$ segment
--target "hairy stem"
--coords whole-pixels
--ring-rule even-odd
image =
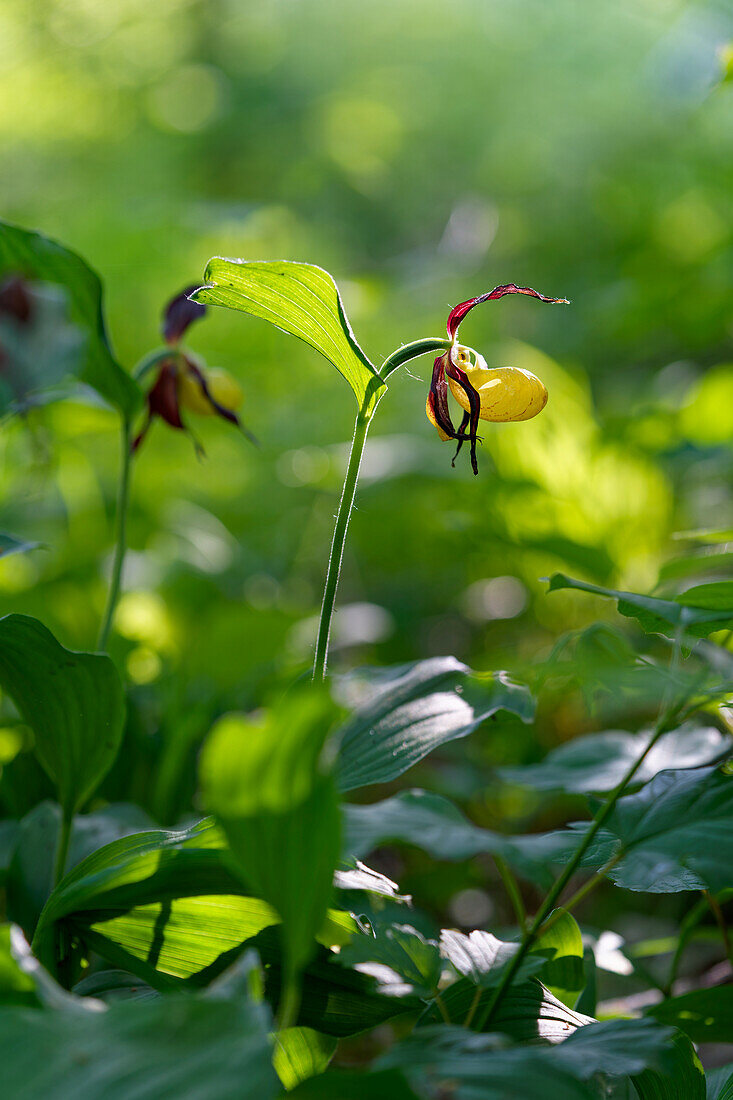
[[[97,648],[101,651],[106,651],[110,631],[120,592],[126,545],[127,514],[129,501],[130,471],[132,458],[131,445],[131,426],[128,418],[123,418],[121,435],[122,451],[121,455],[115,524],[116,528],[114,557],[106,608],[100,630]]]
[[[313,667],[313,680],[324,680],[326,673],[330,633],[347,532],[355,497],[359,473],[371,415],[362,409],[357,416],[350,454],[330,550]]]
[[[347,533],[355,498],[360,468],[369,425],[379,397],[375,401],[373,393],[368,391],[357,416],[350,454],[337,515],[329,556],[313,666],[313,680],[323,680],[326,674],[331,627]],[[380,377],[384,379],[402,364],[425,353],[450,347],[452,341],[438,338],[426,338],[401,347],[391,354],[381,368]]]

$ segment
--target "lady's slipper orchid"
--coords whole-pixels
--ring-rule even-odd
[[[147,419],[132,445],[133,451],[139,447],[156,417],[163,419],[170,427],[188,432],[198,452],[202,454],[202,448],[182,418],[182,409],[200,415],[216,415],[235,425],[255,443],[254,437],[248,432],[234,410],[241,405],[243,397],[241,387],[227,371],[219,368],[209,369],[189,352],[181,350],[179,343],[189,326],[206,312],[205,307],[189,300],[188,296],[197,287],[189,287],[171,301],[165,310],[162,327],[164,339],[171,347],[171,355],[160,360],[156,379],[147,396]]]
[[[448,335],[453,342],[450,349],[436,358],[426,408],[427,417],[436,428],[442,440],[455,439],[458,444],[453,464],[464,442],[470,442],[471,463],[474,474],[478,473],[476,451],[478,423],[481,419],[494,422],[513,422],[531,419],[543,409],[547,401],[547,392],[543,383],[532,372],[516,367],[489,368],[481,355],[457,342],[458,329],[461,322],[475,305],[511,294],[526,294],[544,302],[567,304],[567,299],[547,297],[530,288],[511,284],[499,286],[488,293],[459,304],[451,310],[447,323]],[[461,424],[456,431],[451,419],[447,396],[449,390],[463,410]]]

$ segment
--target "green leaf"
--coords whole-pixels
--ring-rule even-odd
[[[568,832],[510,837],[481,828],[469,822],[451,802],[441,796],[417,789],[403,792],[385,800],[367,805],[348,805],[344,807],[345,836],[344,853],[360,858],[385,843],[407,843],[420,848],[440,860],[455,861],[468,859],[480,853],[499,854],[524,876],[546,888],[552,883],[552,874],[549,864],[555,860],[567,858],[568,843],[578,843],[578,839]]]
[[[45,548],[45,544],[38,542],[19,539],[7,534],[0,534],[0,558],[5,558],[17,553],[24,553],[41,548]]]
[[[281,1030],[276,1034],[273,1064],[283,1086],[288,1090],[292,1090],[300,1083],[324,1072],[336,1050],[337,1042],[333,1037],[323,1035],[311,1029],[298,1027]]]
[[[487,719],[503,710],[518,716],[523,722],[530,722],[534,714],[533,700],[526,686],[516,683],[504,672],[477,674],[453,657],[440,657],[389,668],[360,670],[341,680],[339,690],[347,704],[357,709],[342,731],[338,766],[340,787],[344,790],[390,781],[403,773],[441,744],[469,735]]]
[[[552,922],[549,927],[537,937],[531,953],[547,957],[547,961],[539,972],[538,977],[547,988],[563,1003],[574,1009],[585,984],[583,958],[584,950],[581,932],[576,920],[569,912],[560,908],[552,912],[547,920]]]
[[[730,1042],[733,1031],[733,986],[722,985],[698,990],[675,997],[668,998],[648,1009],[646,1013],[662,1023],[675,1026],[685,1033],[694,1043]]]
[[[296,974],[312,953],[314,939],[324,920],[332,890],[333,875],[340,851],[340,819],[338,797],[332,773],[324,751],[334,718],[331,700],[312,688],[290,694],[258,724],[238,716],[227,716],[216,725],[204,747],[200,770],[205,803],[218,817],[227,836],[236,864],[254,892],[274,907],[282,919],[285,953],[291,973]]]
[[[733,1063],[728,1065],[709,1071],[706,1076],[707,1095],[706,1100],[733,1100]]]
[[[280,1095],[280,1085],[271,1064],[267,1012],[241,998],[234,1001],[207,1001],[183,994],[145,1002],[120,1002],[98,1012],[85,1014],[82,1026],[77,1013],[44,1011],[8,1007],[0,1008],[0,1056],[5,1094],[20,1099],[53,1095],[54,1100],[77,1100],[81,1097],[96,1097],[114,1100],[148,1097],[200,1100],[204,1097],[241,1096],[245,1081],[247,1094],[265,1100]]]
[[[341,951],[339,957],[341,964],[374,977],[381,992],[388,996],[401,997],[409,994],[428,999],[436,992],[441,974],[441,953],[437,942],[422,935],[418,930],[407,924],[394,924],[383,927],[378,924],[374,930],[374,935],[355,936]]]
[[[0,925],[0,1005],[10,1004],[31,1006],[39,1004],[36,994],[35,984],[31,976],[22,970],[11,948],[11,940],[12,926],[7,923]]]
[[[29,280],[60,285],[68,293],[72,319],[86,335],[86,343],[77,376],[128,417],[134,414],[142,400],[139,388],[113,357],[106,334],[102,310],[102,288],[99,278],[80,256],[43,235],[0,221],[0,278],[17,273]]]
[[[293,1093],[293,1100],[359,1100],[418,1100],[416,1093],[410,1088],[402,1074],[398,1070],[369,1071],[371,1072],[338,1070],[329,1072],[323,1076],[309,1080],[299,1086]]]
[[[733,779],[714,768],[702,768],[688,771],[667,771],[659,774],[639,792],[620,799],[607,822],[605,830],[620,842],[623,858],[608,874],[617,885],[633,890],[663,892],[708,888],[715,892],[733,885]]]
[[[214,257],[208,262],[204,278],[206,284],[192,295],[193,300],[206,304],[225,306],[263,319],[306,342],[330,361],[349,383],[360,407],[373,408],[386,386],[358,344],[345,313],[337,286],[328,272],[314,265],[287,261],[251,262]]]
[[[668,600],[605,588],[573,579],[558,573],[550,577],[549,592],[565,589],[573,589],[615,599],[618,605],[618,612],[626,617],[635,618],[646,632],[670,635],[680,628],[685,633],[699,637],[703,637],[733,622],[733,599],[721,592],[713,594],[707,591],[696,594],[699,589],[708,589],[715,586],[704,585],[691,589],[673,600]],[[725,600],[729,600],[726,607],[721,606]],[[733,582],[718,582],[732,586]]]
[[[124,695],[118,672],[110,658],[103,655],[72,652],[64,648],[40,622],[27,616],[13,614],[0,619],[0,685],[14,701],[22,718],[34,730],[35,751],[42,765],[57,787],[59,800],[66,815],[71,816],[91,795],[114,762],[121,742],[125,713]]]
[[[503,941],[492,934],[481,930],[476,930],[467,934],[444,928],[441,932],[441,953],[456,971],[474,985],[484,989],[495,988],[503,978],[505,972],[519,949],[519,943]],[[538,972],[545,964],[543,959],[526,955],[514,980],[520,983]]]
[[[57,804],[45,801],[38,804],[19,824],[7,881],[7,907],[9,917],[20,925],[27,935],[32,935],[41,912],[53,888],[53,870],[61,822],[61,809]],[[67,867],[73,867],[95,850],[117,839],[134,833],[150,824],[146,814],[139,807],[126,803],[109,805],[91,814],[75,815],[72,825]]]
[[[650,1068],[632,1079],[635,1087],[639,1100],[706,1100],[706,1091],[705,1076],[701,1063],[689,1039],[678,1032],[673,1040],[671,1061],[662,1073]]]
[[[556,1043],[566,1038],[577,1028],[594,1022],[592,1018],[581,1014],[563,1004],[538,980],[532,979],[521,984],[513,984],[499,1003],[489,1026],[490,1030],[508,1035],[516,1042],[544,1041]],[[480,996],[476,999],[476,983],[465,977],[441,992],[442,1010],[436,1005],[431,1006],[424,1015],[422,1023],[440,1023],[444,1010],[448,1023],[475,1027],[495,995],[491,985],[481,988]],[[541,959],[533,959],[531,965],[541,965]]]
[[[583,793],[610,791],[616,787],[633,763],[641,754],[651,735],[649,731],[634,733],[617,730],[610,730],[576,738],[551,751],[541,764],[498,769],[499,776],[507,782],[538,791],[549,790]],[[691,722],[663,735],[651,750],[634,777],[634,783],[646,783],[661,771],[671,768],[693,768],[719,761],[733,746],[733,738],[714,727],[695,727]]]
[[[619,1075],[638,1074],[650,1065],[667,1072],[674,1064],[671,1030],[650,1024],[648,1020],[616,1020],[600,1023],[592,1021],[569,1029],[569,1036],[556,1035],[551,1046],[505,1047],[495,1035],[478,1035],[458,1027],[418,1028],[411,1036],[394,1046],[377,1061],[377,1067],[400,1069],[421,1095],[438,1095],[441,1082],[452,1082],[450,1095],[460,1100],[503,1100],[507,1097],[520,1097],[524,1100],[565,1100],[578,1097],[584,1100],[608,1094],[600,1075],[611,1075],[615,1081]]]

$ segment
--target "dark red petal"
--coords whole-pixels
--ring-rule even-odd
[[[181,418],[178,397],[176,367],[171,361],[164,361],[155,383],[147,396],[147,401],[150,417],[160,416],[164,420],[173,428],[183,429],[184,425]]]
[[[169,302],[163,316],[162,333],[166,343],[173,344],[178,342],[192,323],[203,316],[206,311],[206,307],[198,303],[190,301],[188,296],[198,289],[198,285],[192,285],[187,288]]]
[[[210,391],[205,375],[190,358],[184,356],[189,374],[195,379],[203,393],[218,415],[237,426],[242,432],[254,445],[259,446],[259,441],[245,426],[237,414],[223,406],[215,400]]]
[[[445,378],[445,367],[448,359],[447,352],[435,358],[429,396],[430,405],[437,424],[444,433],[451,438],[456,438],[456,433],[450,415],[447,397],[448,388]]]
[[[548,297],[528,287],[519,287],[514,284],[508,284],[496,287],[491,292],[466,301],[454,307],[450,312],[447,323],[448,335],[453,338],[461,322],[474,306],[483,302],[500,298],[508,294],[522,294],[531,296],[547,303],[560,304],[569,304],[567,299]]]
[[[476,449],[478,438],[477,434],[481,408],[480,397],[470,381],[467,374],[451,360],[446,368],[447,375],[458,383],[465,392],[470,406],[468,439],[470,440],[470,446],[471,464],[474,475],[478,475],[478,467]],[[466,437],[456,433],[455,438],[459,439],[459,445],[456,455],[460,449],[460,444]],[[465,431],[465,415],[460,430]]]
[[[31,298],[26,281],[19,275],[9,275],[0,285],[0,313],[8,314],[23,324],[27,323],[31,318],[32,308]]]

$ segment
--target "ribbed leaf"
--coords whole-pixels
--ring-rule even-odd
[[[540,764],[498,769],[505,781],[534,790],[558,790],[581,793],[610,791],[618,784],[648,743],[651,732],[631,733],[619,730],[610,730],[579,737],[556,748]],[[647,782],[661,771],[671,768],[694,768],[720,760],[733,746],[733,738],[714,727],[696,727],[689,723],[663,735],[649,753],[634,776],[634,784]]]
[[[72,814],[94,791],[114,762],[121,741],[125,712],[123,689],[115,666],[107,656],[74,652],[64,649],[42,623],[27,616],[14,614],[0,620],[0,685],[14,701],[23,719],[34,730],[35,751],[44,768],[57,787],[59,801],[67,814]]]
[[[287,261],[253,262],[216,257],[209,260],[204,277],[206,284],[191,296],[200,303],[225,306],[263,319],[309,344],[330,361],[349,383],[360,406],[372,407],[386,386],[358,344],[345,313],[337,286],[328,272],[314,265]]]
[[[696,990],[679,996],[666,999],[647,1010],[648,1014],[664,1024],[674,1025],[682,1031],[695,1043],[730,1042],[733,1035],[733,985],[722,985]]]
[[[538,974],[539,979],[559,1000],[571,1007],[575,1007],[585,983],[582,934],[575,918],[563,908],[552,912],[549,918],[552,922],[548,928],[537,937],[531,953],[546,957],[547,961]]]
[[[360,670],[341,680],[340,690],[348,704],[355,707],[355,713],[342,731],[338,766],[340,787],[344,790],[390,781],[403,773],[441,744],[469,735],[486,720],[502,710],[512,713],[526,722],[531,721],[534,713],[533,700],[526,686],[516,683],[504,671],[478,675],[453,657],[440,657],[390,668]]]
[[[619,614],[636,619],[646,632],[670,635],[680,628],[684,633],[702,637],[729,625],[733,625],[733,582],[719,582],[724,588],[714,585],[704,585],[693,588],[672,600],[660,599],[635,593],[613,590],[570,578],[558,573],[550,577],[549,592],[564,589],[575,589],[617,600]]]
[[[333,1037],[323,1035],[309,1028],[298,1027],[280,1030],[275,1037],[273,1063],[282,1084],[287,1090],[291,1090],[304,1081],[324,1072],[336,1050],[337,1042]]]
[[[84,332],[86,340],[77,372],[79,379],[94,388],[100,395],[127,415],[133,415],[141,400],[139,388],[113,357],[106,334],[102,309],[102,287],[99,278],[80,256],[43,235],[0,221],[0,280],[7,275],[20,275],[32,282],[42,282],[59,285],[68,293],[72,319]]]

